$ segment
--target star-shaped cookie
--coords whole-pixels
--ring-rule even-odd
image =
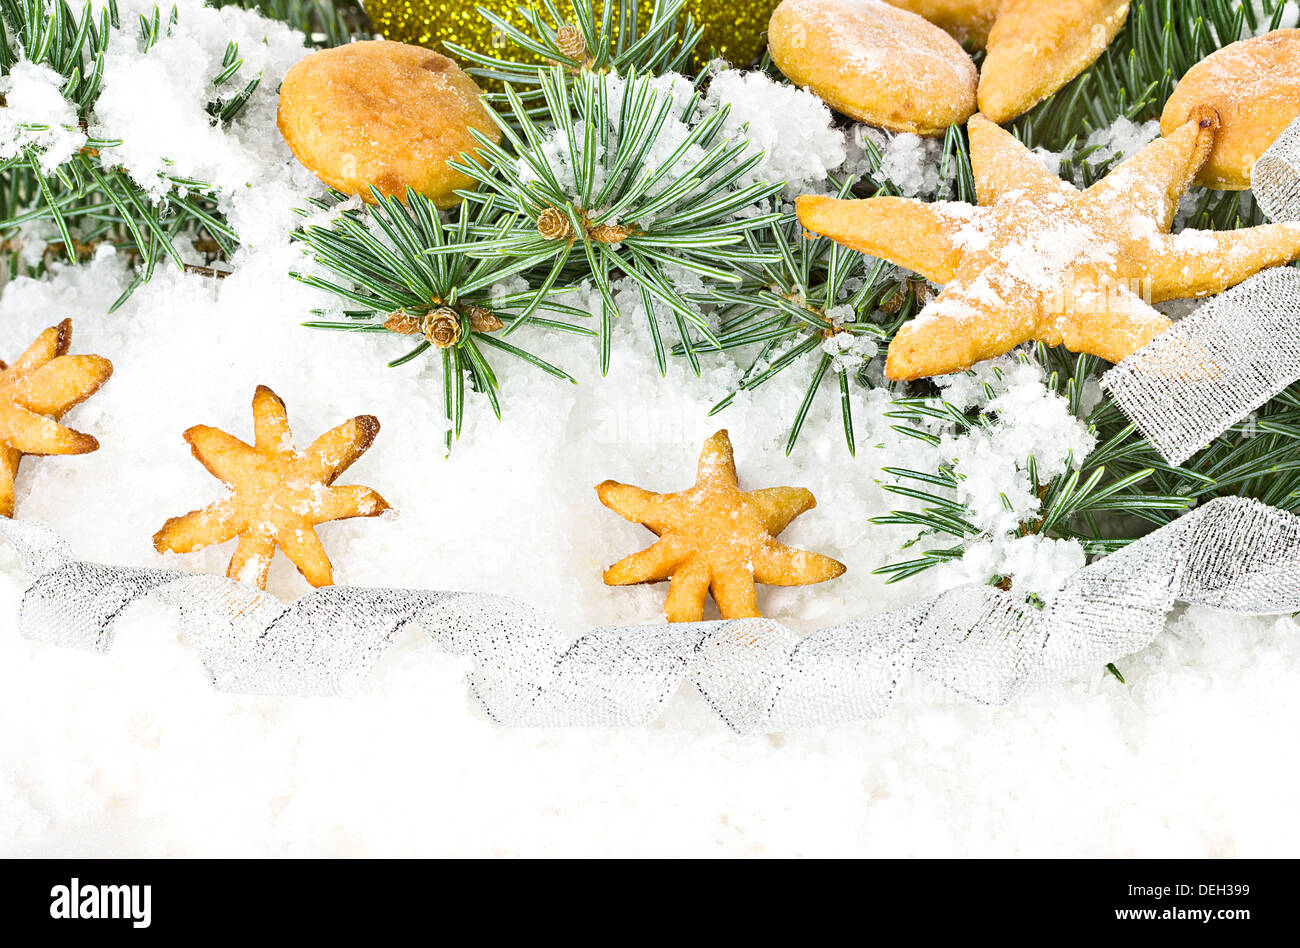
[[[958,40],[987,48],[977,94],[980,111],[996,123],[1006,123],[1054,93],[1093,63],[1103,52],[1123,26],[1129,13],[1129,0],[888,0],[891,4],[914,12],[951,33]]]
[[[605,571],[603,580],[610,586],[672,581],[664,610],[669,622],[701,621],[706,597],[711,591],[723,619],[759,617],[755,583],[788,586],[816,583],[837,577],[846,570],[842,564],[826,556],[785,546],[774,539],[794,518],[815,506],[814,496],[806,489],[785,486],[745,492],[739,489],[733,450],[726,430],[717,432],[704,444],[695,485],[679,493],[660,494],[609,480],[596,487],[601,502],[628,520],[645,526],[661,538],[649,548],[620,560]]]
[[[268,387],[258,386],[253,401],[255,440],[252,446],[219,429],[200,425],[188,429],[184,435],[196,459],[232,490],[229,496],[201,509],[167,521],[153,539],[158,552],[187,553],[238,537],[239,543],[227,569],[227,577],[264,588],[270,563],[277,545],[314,587],[332,584],[332,566],[314,527],[325,522],[362,516],[377,516],[389,508],[383,497],[368,487],[333,486],[333,482],[371,446],[381,426],[375,416],[358,416],[325,433],[302,452],[295,448],[284,404]]]
[[[1284,223],[1227,231],[1170,231],[1180,197],[1197,174],[1213,146],[1218,120],[1213,108],[1202,107],[1172,135],[1156,140],[1084,192],[1048,172],[1016,138],[978,114],[968,127],[979,206],[956,202],[927,203],[888,196],[857,201],[807,195],[798,198],[797,213],[805,227],[872,256],[883,258],[947,286],[896,335],[888,351],[886,375],[898,381],[957,372],[1033,339],[1118,362],[1164,331],[1171,323],[1151,303],[1218,293],[1265,268],[1300,258],[1300,223]]]
[[[69,355],[72,328],[71,319],[64,319],[59,325],[44,330],[20,357],[9,367],[0,361],[0,516],[13,517],[15,505],[15,479],[22,455],[74,455],[95,451],[100,446],[94,437],[63,426],[57,422],[66,412],[98,390],[112,374],[112,363],[97,355]]]

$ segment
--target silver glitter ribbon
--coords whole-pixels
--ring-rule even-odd
[[[1300,378],[1300,270],[1275,268],[1262,272],[1213,299],[1102,376],[1101,386],[1169,463],[1179,465]],[[1300,221],[1300,123],[1297,119],[1255,163],[1252,173],[1252,186],[1258,206],[1274,221]]]
[[[642,725],[654,719],[678,688],[692,684],[736,732],[767,732],[876,717],[888,710],[904,672],[911,670],[972,701],[1004,705],[1027,688],[1092,671],[1145,647],[1161,631],[1176,600],[1244,614],[1285,614],[1300,610],[1300,518],[1252,500],[1226,497],[1209,503],[1074,574],[1041,610],[991,586],[961,586],[906,608],[798,636],[776,621],[762,619],[597,628],[570,642],[530,607],[503,597],[482,594],[327,586],[287,605],[269,594],[221,577],[92,563],[78,559],[51,529],[33,521],[0,520],[0,535],[16,549],[32,583],[22,597],[18,626],[23,635],[43,642],[104,652],[112,645],[114,622],[129,605],[154,592],[173,605],[215,687],[225,691],[295,695],[348,695],[370,674],[402,628],[415,622],[443,651],[472,658],[469,685],[488,716],[502,725]]]
[[[1252,188],[1260,209],[1273,221],[1300,221],[1300,119],[1296,119],[1256,162],[1252,170]]]
[[[453,592],[325,587],[287,605],[266,593],[221,577],[91,563],[76,558],[63,540],[39,522],[0,519],[0,535],[14,545],[32,582],[22,598],[18,625],[24,636],[56,645],[107,651],[118,615],[145,595],[157,594],[173,605],[215,687],[232,692],[331,696],[355,692],[407,624],[419,624],[442,650],[471,658],[470,688],[489,717],[504,725],[636,725],[654,720],[677,689],[693,684],[729,726],[739,732],[773,731],[876,717],[886,712],[909,669],[972,701],[1004,705],[1026,689],[1097,669],[1147,646],[1163,628],[1177,600],[1252,616],[1300,612],[1300,518],[1255,501],[1222,497],[1075,573],[1041,610],[991,586],[963,586],[896,611],[820,630],[804,638],[768,619],[598,628],[571,642],[528,606],[503,597]],[[1300,377],[1300,271],[1267,270],[1210,302],[1102,377],[1102,384],[1171,463],[1179,463]],[[1254,166],[1255,197],[1273,219],[1300,220],[1300,125],[1297,121]]]
[[[1274,268],[1260,273],[1206,303],[1101,377],[1101,386],[1170,464],[1179,465],[1300,378],[1300,269]]]

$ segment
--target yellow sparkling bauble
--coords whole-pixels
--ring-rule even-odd
[[[509,43],[492,24],[476,12],[476,5],[488,9],[514,26],[530,31],[518,12],[519,5],[527,6],[527,0],[363,0],[363,4],[376,30],[388,39],[427,46],[442,51],[441,43],[448,41],[485,55],[514,57],[530,55],[521,50],[509,49]],[[685,9],[704,32],[697,49],[697,65],[708,60],[712,51],[737,66],[750,65],[762,51],[768,20],[780,0],[686,0]],[[655,0],[638,0],[638,23],[649,23]],[[571,9],[564,0],[555,4],[563,13]],[[602,10],[600,0],[593,4],[598,16]]]

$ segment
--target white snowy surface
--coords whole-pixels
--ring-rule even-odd
[[[997,710],[965,704],[925,682],[906,680],[893,714],[876,722],[763,737],[734,737],[694,693],[681,693],[649,729],[503,730],[491,725],[470,701],[461,660],[438,654],[410,629],[357,699],[246,697],[213,692],[168,610],[151,599],[124,615],[108,657],[27,643],[13,629],[24,578],[8,549],[0,549],[0,855],[1067,855],[1291,855],[1300,843],[1298,771],[1285,750],[1300,724],[1300,639],[1292,619],[1242,619],[1196,608],[1178,616],[1150,649],[1121,663],[1128,686],[1103,672]],[[688,486],[702,441],[720,426],[731,430],[743,487],[808,486],[819,500],[782,538],[841,559],[849,573],[822,586],[760,590],[763,611],[802,631],[898,606],[947,586],[1012,571],[1021,589],[1048,594],[1083,556],[1074,544],[986,540],[955,566],[888,587],[871,570],[898,557],[909,531],[870,526],[868,519],[898,505],[879,489],[880,467],[957,462],[983,527],[1005,529],[1001,492],[1024,514],[1036,501],[1024,488],[1023,455],[1049,466],[1091,447],[1032,368],[1004,362],[1006,414],[995,435],[946,442],[936,451],[891,431],[883,393],[858,394],[858,458],[846,455],[835,396],[816,402],[792,458],[781,449],[808,376],[795,368],[710,419],[706,412],[734,383],[743,363],[709,357],[699,381],[678,361],[659,379],[641,314],[620,319],[609,378],[600,379],[593,342],[533,333],[525,343],[580,378],[576,387],[501,359],[503,422],[472,394],[462,441],[444,458],[441,381],[431,359],[385,370],[406,343],[389,336],[331,334],[299,327],[309,308],[331,302],[285,276],[304,261],[284,239],[294,205],[315,186],[274,135],[275,79],[300,53],[286,30],[268,26],[268,47],[248,56],[267,77],[234,130],[218,145],[169,152],[165,138],[131,157],[144,183],[166,157],[177,174],[213,172],[246,245],[225,281],[163,270],[114,315],[106,312],[129,278],[129,263],[106,250],[91,264],[9,284],[0,297],[0,357],[11,358],[45,326],[73,317],[73,350],[112,358],[115,377],[67,419],[102,442],[94,455],[24,459],[18,486],[19,515],[47,520],[89,559],[223,572],[231,545],[164,561],[150,544],[163,520],[216,499],[221,487],[190,455],[180,432],[200,422],[249,438],[253,387],[268,383],[285,401],[300,445],[352,414],[375,413],[384,426],[375,445],[341,480],[375,487],[400,511],[396,518],[333,523],[320,529],[340,583],[495,591],[538,605],[573,634],[593,625],[659,620],[666,587],[606,588],[601,568],[644,545],[648,534],[599,505],[592,486],[609,477],[664,491]],[[211,12],[185,33],[192,1],[164,52],[172,70],[212,71],[232,30],[256,37],[262,27],[242,11]],[[820,142],[816,159],[777,147],[775,166],[795,171],[845,160],[811,101],[781,120]],[[764,81],[734,77],[718,91],[757,140],[776,135],[745,95],[769,95]],[[930,188],[922,149],[906,141],[890,146],[899,180]],[[289,600],[308,587],[280,556],[269,588]],[[140,62],[127,55],[111,62],[105,84],[139,82]],[[953,400],[982,405],[981,379],[954,379]],[[180,84],[174,120],[183,126],[202,103]]]

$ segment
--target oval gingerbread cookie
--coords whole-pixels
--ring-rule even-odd
[[[769,47],[774,64],[795,84],[807,87],[836,110],[870,125],[903,132],[937,134],[968,119],[976,110],[977,67],[952,36],[917,15],[876,0],[784,0],[773,13],[769,25]]]
[[[499,142],[499,131],[481,100],[481,89],[449,58],[420,47],[389,41],[362,41],[313,53],[290,68],[281,85],[277,125],[295,156],[327,185],[370,201],[368,189],[372,184],[384,194],[403,197],[409,186],[444,208],[459,203],[455,190],[474,187],[470,179],[448,167],[447,160],[475,149],[471,127]]]
[[[1214,148],[1196,180],[1205,186],[1223,190],[1242,190],[1250,187],[1254,162],[1300,114],[1300,29],[1287,29],[1231,44],[1205,58],[1189,70],[1167,102],[1161,118],[1161,132],[1167,135],[1179,127],[1198,105],[1209,104],[1218,111],[1222,123]]]

